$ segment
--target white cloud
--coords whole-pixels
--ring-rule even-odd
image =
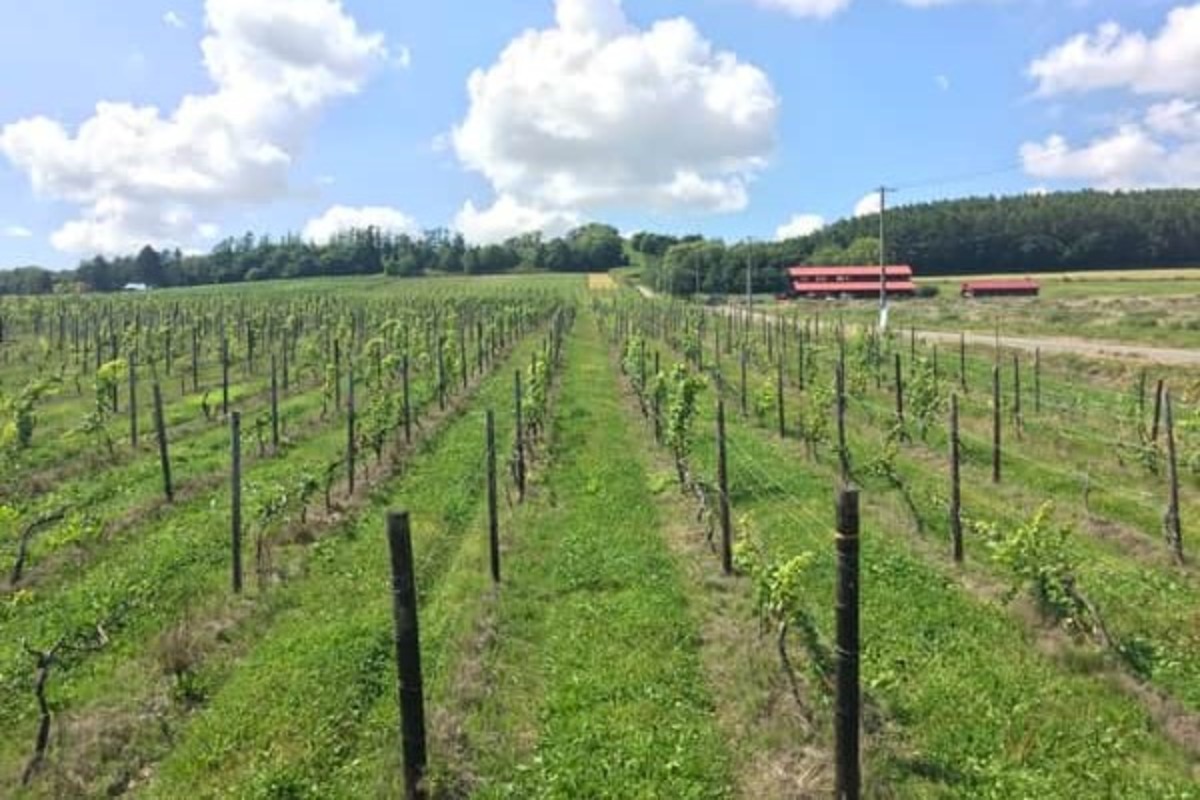
[[[935,83],[942,92],[948,91],[951,87],[951,82],[948,76],[941,74],[937,74],[934,79]]]
[[[872,215],[880,213],[880,195],[878,191],[874,191],[865,195],[854,205],[853,217],[859,217]]]
[[[796,214],[790,220],[777,228],[775,234],[775,239],[779,241],[808,235],[824,227],[826,222],[822,216],[814,214]]]
[[[1136,120],[1123,113],[1124,121],[1084,144],[1072,145],[1064,135],[1056,133],[1039,142],[1024,143],[1019,151],[1026,172],[1035,177],[1080,181],[1106,188],[1189,186],[1200,182],[1200,25],[1200,4],[1170,10],[1161,29],[1154,36],[1126,31],[1114,22],[1101,25],[1094,34],[1078,34],[1030,65],[1029,75],[1038,81],[1039,95],[1119,89],[1138,94],[1177,94],[1172,99],[1150,105]]]
[[[357,229],[375,228],[381,232],[400,234],[416,234],[419,230],[417,223],[413,218],[394,208],[383,206],[350,207],[336,204],[330,208],[322,215],[309,221],[305,226],[302,235],[305,240],[321,244],[326,243],[339,233]]]
[[[181,29],[185,27],[185,23],[181,16],[174,10],[168,10],[162,17],[163,22],[170,27],[177,29]]]
[[[1151,131],[1164,136],[1200,140],[1200,102],[1177,98],[1168,102],[1151,105],[1146,114],[1146,125]]]
[[[491,210],[464,208],[460,217],[490,229],[493,221],[575,218],[598,209],[722,212],[745,208],[748,186],[772,152],[779,101],[765,73],[730,53],[715,49],[686,18],[659,21],[644,31],[631,26],[618,0],[556,0],[556,25],[548,30],[527,31],[511,42],[492,66],[474,71],[468,82],[470,105],[466,118],[453,130],[450,139],[461,164],[486,176],[499,199]]]
[[[12,123],[0,130],[0,152],[28,175],[36,193],[80,206],[80,215],[51,235],[53,246],[70,252],[126,252],[146,244],[189,247],[214,229],[210,217],[231,206],[262,203],[286,195],[292,161],[320,109],[334,98],[355,93],[388,54],[382,35],[362,33],[338,0],[207,0],[202,60],[216,87],[211,93],[185,96],[167,116],[156,107],[102,101],[72,135],[60,122],[39,116]]]
[[[768,9],[783,11],[797,17],[827,18],[843,10],[850,5],[851,0],[751,0],[756,5]]]
[[[0,232],[5,238],[31,238],[34,234],[29,228],[19,225],[6,225]]]
[[[1169,13],[1162,29],[1154,37],[1138,31],[1129,32],[1113,21],[1103,24],[1092,34],[1077,34],[1032,63],[1027,71],[1038,83],[1038,93],[1044,95],[1112,88],[1125,88],[1141,94],[1165,93],[1194,94],[1200,92],[1200,4],[1175,8]]]
[[[523,205],[510,195],[500,195],[490,207],[478,209],[472,201],[467,201],[456,217],[454,227],[470,242],[476,244],[498,243],[524,233],[540,231],[549,236],[559,236],[580,225],[583,220],[578,213],[568,210],[549,210]]]
[[[1194,130],[1191,137],[1178,141],[1169,141],[1153,135],[1153,124],[1165,125],[1165,121],[1153,122],[1150,116],[1146,123],[1128,123],[1081,146],[1072,147],[1063,136],[1056,134],[1039,143],[1027,143],[1021,146],[1020,154],[1026,173],[1035,177],[1081,181],[1106,189],[1184,187],[1200,185],[1200,136]]]

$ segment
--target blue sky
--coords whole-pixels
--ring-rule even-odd
[[[552,0],[440,0],[435,3],[315,0],[129,0],[107,4],[41,0],[13,7],[0,39],[0,267],[34,263],[62,269],[97,250],[125,250],[142,241],[204,251],[220,236],[295,231],[319,238],[342,225],[365,221],[402,229],[456,226],[480,242],[536,225],[554,233],[581,220],[600,219],[631,232],[642,228],[768,239],[797,214],[830,221],[851,214],[870,188],[882,182],[903,188],[893,202],[1050,188],[1192,185],[1200,180],[1200,7],[1164,0],[950,0],[924,7],[916,0],[560,0],[559,18]],[[492,72],[474,100],[466,85],[473,70],[493,70],[507,45],[526,31],[567,30],[571,37],[537,39]],[[159,108],[156,121],[133,124],[131,114],[96,111],[100,101]],[[201,99],[194,119],[172,122],[171,116],[186,95]],[[79,137],[79,126],[96,115],[109,122],[103,136]],[[205,36],[224,54],[215,68],[201,54]],[[683,17],[688,25],[651,32],[658,21]]]

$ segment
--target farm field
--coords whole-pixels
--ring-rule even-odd
[[[960,283],[968,278],[918,278],[919,285],[937,287],[937,297],[919,298],[895,302],[893,310],[897,324],[931,330],[992,334],[998,328],[1004,334],[1024,336],[1062,336],[1165,347],[1200,349],[1200,270],[1179,269],[1116,272],[1041,274],[1034,276],[1042,286],[1040,297],[965,300],[960,297]],[[860,302],[832,302],[824,313],[842,313],[848,318],[870,320],[873,313]]]
[[[948,297],[896,305],[893,334],[877,336],[864,305],[792,305],[758,318],[641,294],[598,275],[314,280],[122,295],[0,299],[0,447],[0,796],[404,797],[386,514],[410,512],[429,765],[422,785],[432,797],[827,797],[834,791],[836,497],[848,484],[860,488],[862,758],[867,797],[1200,798],[1200,581],[1191,531],[1200,515],[1200,379],[1187,368],[935,344],[908,336],[908,328],[990,331],[996,317],[957,315]],[[1003,327],[1038,333],[1030,318],[1047,309],[1073,314],[1047,323],[1055,332],[1100,337],[1103,316],[1172,303],[1200,317],[1192,298],[1146,291],[1083,293],[1073,284],[1028,305],[1005,303]],[[485,414],[494,411],[500,582],[491,577]],[[1191,347],[1186,325],[1154,338],[1122,316],[1111,338]],[[732,571],[723,570],[721,499],[729,501]],[[240,420],[240,490],[233,490],[230,424]],[[235,591],[231,545],[239,492],[241,586]],[[958,452],[960,513],[954,513],[950,463]]]

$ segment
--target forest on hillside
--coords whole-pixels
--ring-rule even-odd
[[[1078,192],[960,199],[896,207],[886,213],[886,254],[888,262],[911,264],[919,277],[945,275],[1200,266],[1200,190],[1157,190],[1133,192]],[[753,271],[755,291],[775,291],[784,289],[783,267],[799,264],[874,264],[879,262],[878,240],[879,216],[874,214],[840,221],[810,235],[779,242],[726,245],[723,241],[692,237],[681,239],[646,233],[634,236],[630,246],[641,258],[647,283],[674,293],[743,291],[748,264]]]

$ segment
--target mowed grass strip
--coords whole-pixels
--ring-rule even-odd
[[[495,692],[466,720],[476,751],[477,797],[561,798],[638,797],[709,798],[731,795],[727,753],[717,731],[714,707],[700,667],[697,622],[690,617],[682,579],[661,536],[662,523],[640,460],[631,457],[636,443],[621,408],[617,384],[592,317],[584,315],[571,342],[551,447],[551,463],[526,512],[518,520],[499,605],[495,644],[486,671],[495,682]]]
[[[1195,798],[1195,768],[1188,755],[1158,734],[1147,710],[1101,677],[1065,671],[1053,655],[1040,652],[1024,623],[997,604],[981,602],[910,548],[901,532],[907,523],[891,504],[863,494],[862,591],[863,687],[897,729],[904,743],[900,752],[867,752],[866,766],[873,795],[904,797],[1080,797]],[[820,466],[804,458],[800,444],[755,427],[734,413],[729,420],[730,486],[735,518],[749,520],[772,554],[783,559],[808,551],[815,555],[808,602],[824,642],[833,643],[835,562],[832,529],[836,475],[829,458]],[[703,401],[695,459],[702,474],[716,474],[711,389]]]
[[[443,621],[446,603],[479,604],[485,595],[482,589],[473,596],[458,590],[464,582],[479,587],[481,582],[457,575],[477,562],[463,554],[465,537],[484,538],[483,408],[507,409],[513,367],[526,362],[532,345],[526,342],[481,388],[469,411],[435,436],[407,467],[402,478],[374,494],[366,508],[342,535],[317,542],[306,579],[284,588],[288,606],[205,709],[193,720],[149,787],[148,795],[162,797],[353,797],[400,794],[402,786],[395,777],[378,771],[393,765],[385,759],[369,762],[380,767],[366,775],[364,765],[375,752],[372,738],[381,724],[389,726],[391,748],[399,748],[390,581],[385,519],[387,510],[409,510],[412,520],[426,686],[440,685],[446,648],[456,637],[456,620]],[[512,414],[497,413],[497,442],[512,440]],[[455,586],[454,601],[446,601],[446,584]],[[386,719],[377,709],[390,708]]]

